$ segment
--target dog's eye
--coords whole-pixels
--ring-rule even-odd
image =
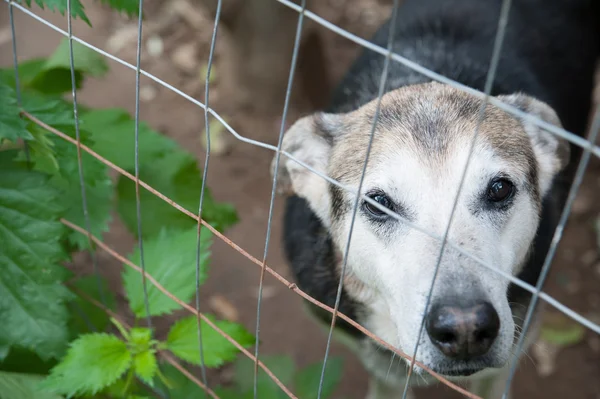
[[[488,187],[487,196],[490,201],[497,202],[505,201],[513,195],[514,191],[514,185],[508,180],[503,178],[499,178],[491,181],[490,185]]]
[[[368,196],[382,206],[391,210],[393,205],[391,200],[385,195],[380,193],[376,193]],[[369,202],[365,201],[364,204],[364,208],[372,215],[378,217],[383,217],[388,215],[385,212]]]

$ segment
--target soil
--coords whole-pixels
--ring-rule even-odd
[[[588,171],[553,265],[545,290],[561,302],[598,322],[600,317],[600,258],[598,254],[594,223],[600,213],[600,160],[594,159]],[[144,27],[145,47],[142,63],[144,69],[195,98],[202,100],[204,87],[200,71],[207,61],[212,24],[203,14],[165,12],[158,2],[148,2]],[[232,240],[258,258],[262,258],[271,190],[269,170],[273,152],[238,141],[231,141],[229,153],[211,157],[208,184],[217,199],[235,203],[242,221],[226,233]],[[560,351],[554,364],[532,353],[522,361],[515,383],[515,398],[546,399],[557,398],[600,399],[600,337],[589,331],[583,340]],[[301,298],[267,275],[265,282],[261,324],[261,354],[290,354],[300,366],[323,359],[326,336],[306,315]],[[252,332],[255,327],[259,268],[218,240],[214,245],[209,279],[203,287],[204,310],[215,303],[215,298],[224,298],[232,304],[242,323]],[[204,153],[200,140],[204,125],[203,112],[199,107],[182,97],[146,78],[142,78],[141,119],[173,138],[203,161]],[[94,26],[93,30],[78,20],[74,25],[75,35],[131,63],[135,63],[135,23],[94,2],[86,2],[87,13]],[[244,136],[276,145],[280,110],[273,110],[272,115],[252,114],[231,106],[231,99],[219,89],[219,46],[218,42],[215,66],[216,80],[211,89],[211,107],[226,114],[227,121]],[[110,60],[110,73],[101,80],[90,80],[80,92],[79,101],[91,107],[121,107],[134,112],[135,72]],[[342,27],[362,37],[368,37],[386,15],[387,5],[371,0],[323,0],[314,11]],[[15,18],[19,60],[51,54],[61,39],[61,35],[16,9]],[[342,346],[334,343],[332,354],[343,356],[345,360],[344,378],[337,392],[338,397],[357,399],[365,397],[368,380],[357,360]],[[334,34],[323,32],[330,78],[336,82],[358,52],[358,46]],[[280,248],[282,197],[277,197],[268,264],[287,278],[291,279]],[[126,304],[120,283],[121,264],[100,251],[98,255],[101,270],[119,296],[122,311],[126,312]],[[116,217],[109,231],[104,237],[106,243],[122,254],[130,253],[135,241]],[[0,67],[13,65],[7,7],[0,7]],[[418,397],[461,397],[443,386],[418,390]],[[33,7],[36,14],[66,30],[66,18]],[[89,271],[89,255],[79,254],[73,266],[74,270]],[[231,373],[226,369],[211,375],[211,384],[228,381]],[[154,44],[155,56],[148,55],[148,41],[162,42],[162,51]],[[293,106],[288,120],[292,121],[304,110]],[[168,323],[158,323],[159,334]],[[547,376],[546,369],[553,366],[553,372]]]

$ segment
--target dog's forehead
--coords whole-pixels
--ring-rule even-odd
[[[513,171],[534,183],[535,177],[535,158],[531,143],[522,126],[515,118],[491,104],[487,104],[481,119],[482,100],[472,95],[439,83],[429,83],[405,87],[388,93],[382,98],[377,126],[371,149],[369,164],[373,166],[388,162],[391,158],[408,154],[419,161],[422,167],[437,170],[464,166],[464,162],[456,163],[471,145],[476,129],[478,133],[474,154],[481,156],[492,155]],[[360,179],[376,109],[376,102],[374,101],[345,117],[344,131],[335,142],[330,164],[331,172],[339,179],[349,183]]]

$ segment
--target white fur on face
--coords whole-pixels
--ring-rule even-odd
[[[348,259],[348,272],[365,284],[372,299],[368,304],[372,312],[367,317],[367,327],[386,341],[412,356],[441,247],[441,242],[398,221],[390,219],[382,226],[374,225],[360,208],[356,218]],[[518,273],[533,240],[538,226],[538,205],[526,187],[526,177],[521,170],[510,169],[512,164],[500,158],[481,138],[476,145],[454,214],[448,240],[487,264],[512,276]],[[404,208],[414,224],[439,237],[444,235],[466,162],[471,139],[467,133],[452,146],[443,163],[433,162],[425,155],[393,147],[369,164],[363,185],[363,195],[374,189],[382,190],[395,202]],[[498,313],[501,323],[500,333],[490,351],[493,363],[498,367],[508,359],[513,342],[514,324],[507,298],[509,281],[447,245],[442,258],[432,297],[432,303],[441,302],[454,296],[469,296],[490,302]],[[500,173],[510,177],[517,189],[511,208],[501,214],[494,210],[478,208],[489,181]],[[417,360],[436,370],[442,356],[423,330]],[[345,248],[350,226],[351,210],[332,224],[332,234],[338,248]]]

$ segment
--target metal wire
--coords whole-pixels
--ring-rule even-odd
[[[507,399],[508,392],[517,366],[520,352],[522,353],[527,331],[532,321],[534,312],[538,298],[550,270],[553,259],[562,236],[576,197],[585,174],[586,169],[589,163],[591,156],[589,148],[586,148],[581,157],[558,224],[556,228],[552,239],[550,248],[545,258],[541,273],[536,284],[536,291],[533,295],[529,304],[520,335],[507,381],[504,394],[502,399]],[[591,128],[588,134],[588,141],[594,143],[600,130],[600,104],[596,110]]]
[[[210,77],[213,61],[219,22],[222,6],[222,0],[218,0],[215,16],[207,67],[205,82],[205,101],[204,114],[205,126],[206,144],[205,161],[202,179],[198,212],[197,235],[196,258],[196,310],[200,315],[200,275],[201,253],[201,247],[202,213],[205,195],[205,190],[208,172],[210,158],[211,146],[210,127],[208,110],[209,106]],[[201,367],[201,373],[204,385],[208,387],[201,326],[201,318],[197,316],[197,321],[198,337]]]
[[[285,125],[289,107],[300,46],[304,17],[304,12],[306,9],[306,0],[302,0],[300,12],[298,18],[297,26],[289,73],[279,134],[277,148],[276,146],[275,164],[273,176],[266,235],[261,270],[258,293],[255,336],[255,358],[253,382],[253,398],[257,399],[258,389],[258,367],[260,336],[260,320],[262,305],[262,300],[265,272],[271,234],[273,213],[278,179],[279,163]]]
[[[351,241],[362,190],[363,185],[377,124],[379,118],[382,98],[385,92],[393,46],[393,42],[397,21],[399,2],[398,0],[394,0],[392,14],[389,27],[387,46],[387,53],[384,62],[379,84],[377,102],[372,124],[364,162],[355,198],[349,229],[348,237],[343,255],[340,277],[337,289],[335,303],[330,326],[319,384],[317,399],[321,398],[324,382],[327,360],[329,355],[331,343],[337,315],[339,309],[348,259]]]
[[[473,137],[470,144],[469,153],[466,162],[452,207],[448,222],[445,230],[435,268],[433,277],[427,297],[422,319],[420,325],[418,334],[403,393],[402,399],[406,399],[408,392],[410,381],[413,373],[414,365],[424,328],[427,314],[431,301],[432,295],[439,270],[444,253],[448,236],[453,222],[461,191],[464,185],[474,149],[485,114],[485,110],[488,104],[499,61],[512,1],[513,0],[503,0],[500,13],[497,31],[494,43],[492,55],[484,89],[485,96],[482,104],[479,110],[478,118]]]
[[[138,246],[140,253],[140,266],[145,273],[145,265],[142,226],[142,221],[141,206],[139,184],[139,134],[140,94],[140,72],[142,45],[142,32],[143,10],[143,0],[139,0],[138,13],[138,35],[137,44],[136,67],[135,107],[135,125],[134,129],[135,153],[135,183],[136,203]],[[152,329],[152,322],[151,318],[147,287],[146,276],[144,272],[142,275],[142,282],[144,298],[144,303],[148,328]]]
[[[85,226],[87,233],[88,244],[90,248],[90,254],[93,266],[93,271],[95,275],[101,301],[104,306],[107,303],[104,289],[99,272],[97,256],[91,237],[91,225],[88,207],[84,175],[84,169],[81,150],[81,142],[78,113],[77,92],[75,72],[73,44],[72,37],[72,27],[71,0],[67,0],[67,24],[69,51],[69,57],[72,91],[73,107],[74,123],[77,145],[76,143],[79,180]]]

